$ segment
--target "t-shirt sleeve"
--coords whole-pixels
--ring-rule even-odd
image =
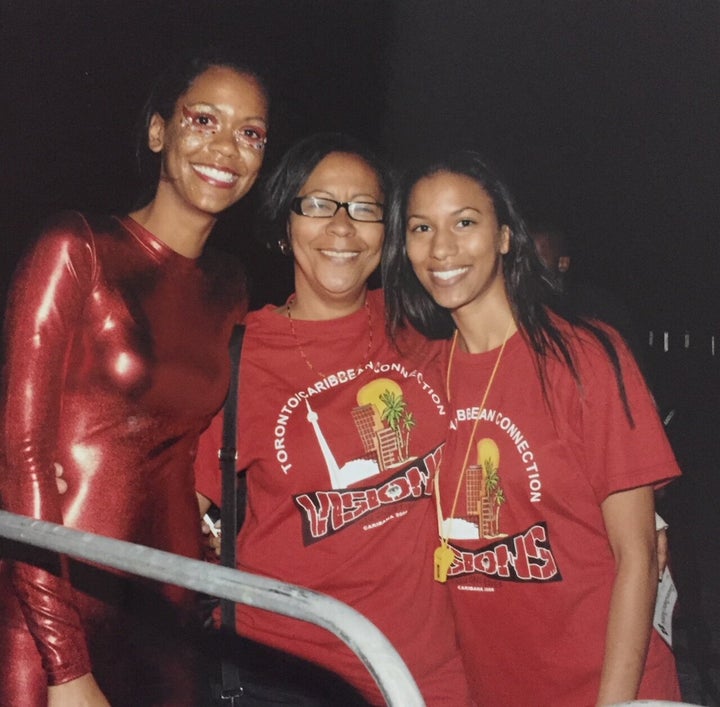
[[[589,480],[600,503],[612,493],[647,485],[658,486],[681,474],[658,414],[654,400],[631,353],[620,337],[612,336],[619,356],[624,383],[632,419],[631,423],[623,405],[612,364],[599,344],[592,342],[583,343],[578,359],[581,384],[582,433]]]

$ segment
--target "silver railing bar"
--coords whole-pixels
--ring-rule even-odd
[[[424,707],[424,703],[413,677],[393,646],[376,626],[353,608],[333,598],[308,589],[225,567],[187,558],[141,545],[80,531],[0,510],[0,537],[62,553],[148,578],[177,585],[221,598],[267,610],[318,625],[336,635],[355,653],[374,679],[390,707]]]

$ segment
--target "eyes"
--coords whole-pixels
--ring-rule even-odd
[[[182,105],[182,112],[183,116],[181,125],[194,133],[198,134],[207,139],[223,130],[223,123],[220,117],[213,112],[202,108],[195,109]],[[267,133],[262,127],[255,125],[246,125],[232,130],[232,134],[236,144],[247,146],[259,151],[264,149],[267,142]]]
[[[183,116],[182,125],[194,131],[209,135],[216,133],[219,128],[219,122],[216,116],[210,113],[192,109],[183,105],[182,110]]]
[[[236,138],[254,148],[260,150],[264,149],[265,145],[267,142],[267,133],[262,128],[255,126],[246,126],[235,131]]]
[[[346,209],[349,218],[355,221],[378,223],[383,222],[383,204],[376,202],[363,202],[359,201],[341,202],[329,198],[311,195],[294,198],[291,204],[291,210],[299,215],[314,218],[331,218],[342,208]]]
[[[408,222],[407,229],[408,234],[418,233],[429,233],[433,231],[433,224],[417,219],[417,217],[411,217]],[[462,231],[473,227],[479,223],[476,219],[469,217],[464,217],[455,221],[451,228],[457,231]]]

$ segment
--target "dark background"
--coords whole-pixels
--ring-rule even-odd
[[[720,250],[717,241],[720,230],[720,3],[683,0],[669,2],[418,0],[173,0],[118,1],[114,0],[2,0],[0,23],[4,138],[0,143],[4,271],[10,269],[37,219],[57,209],[126,210],[138,193],[133,158],[134,123],[152,79],[176,53],[218,42],[235,44],[249,59],[268,66],[275,102],[268,164],[293,138],[318,130],[343,128],[401,157],[430,146],[471,144],[494,160],[515,188],[528,218],[557,223],[574,235],[574,269],[623,297],[643,328],[688,329],[705,345],[720,321]],[[218,244],[241,252],[255,252],[245,219],[234,216],[235,229],[221,229]],[[263,259],[248,265],[259,269],[276,265]]]
[[[685,474],[661,503],[672,524],[676,579],[681,590],[681,629],[689,633],[691,651],[720,663],[700,631],[709,612],[720,622],[718,569],[720,472],[720,197],[720,3],[715,1],[559,0],[530,2],[519,0],[172,0],[0,0],[0,63],[2,114],[0,148],[1,240],[0,301],[12,269],[44,216],[57,210],[127,211],[138,194],[133,126],[153,78],[176,54],[213,43],[234,44],[250,61],[266,66],[274,101],[266,166],[294,139],[318,130],[340,129],[356,134],[400,160],[423,149],[473,145],[498,165],[518,195],[529,219],[557,224],[573,235],[573,270],[577,279],[593,281],[625,301],[635,320],[650,380],[663,412],[677,411],[668,431]],[[291,286],[287,262],[265,251],[253,234],[254,196],[249,196],[222,222],[213,236],[214,244],[243,256],[254,282],[253,304],[283,300]],[[648,331],[655,332],[654,346],[648,346]]]
[[[648,359],[648,373],[664,408],[699,393],[711,406],[692,428],[707,438],[719,438],[716,402],[720,396],[720,98],[720,5],[719,1],[565,0],[355,0],[0,0],[0,34],[4,140],[0,140],[1,245],[0,304],[12,269],[44,216],[57,210],[127,211],[140,193],[135,160],[136,119],[154,78],[175,57],[215,44],[229,45],[266,72],[274,100],[266,167],[296,138],[320,130],[345,130],[367,140],[399,162],[417,151],[473,145],[496,163],[514,189],[528,220],[559,225],[572,236],[573,277],[608,290],[627,305]],[[292,286],[288,262],[268,252],[255,236],[253,192],[220,222],[211,242],[244,258],[253,281],[253,305],[283,301]]]

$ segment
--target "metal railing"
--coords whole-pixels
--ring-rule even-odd
[[[647,330],[645,334],[645,343],[648,350],[653,352],[670,353],[692,353],[720,361],[720,332],[707,330],[703,331],[659,328]]]
[[[376,626],[353,608],[331,597],[294,585],[180,556],[145,546],[72,529],[0,510],[0,537],[39,547],[135,574],[147,578],[184,587],[221,598],[267,610],[315,624],[335,634],[354,652],[370,673],[390,707],[424,707],[424,702],[411,674],[393,646]]]

